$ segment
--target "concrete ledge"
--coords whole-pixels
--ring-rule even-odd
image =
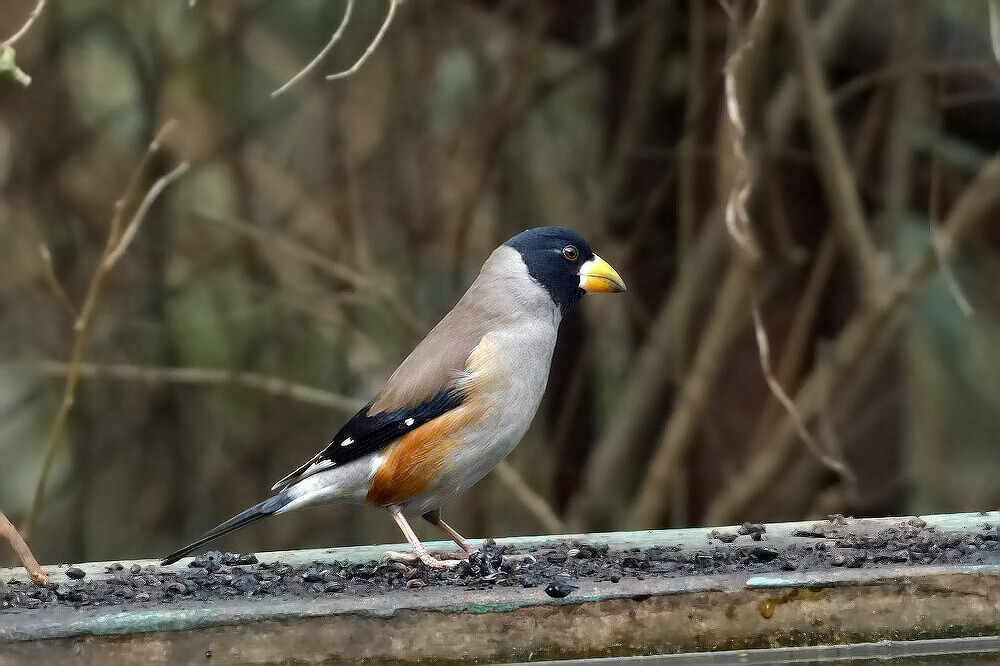
[[[264,663],[295,662],[346,663],[361,659],[405,663],[441,663],[470,661],[516,661],[856,643],[996,635],[1000,632],[1000,562],[981,565],[911,565],[692,576],[625,578],[616,583],[577,581],[579,589],[565,599],[550,599],[539,587],[474,589],[443,585],[414,590],[395,590],[371,596],[347,594],[310,598],[276,598],[178,601],[148,609],[136,604],[82,608],[60,607],[0,612],[0,664],[51,663],[70,657],[76,663]],[[719,533],[735,532],[736,528],[700,529],[500,539],[524,551],[555,542],[606,544],[615,549],[667,546],[701,552],[714,549]],[[834,522],[766,525],[767,544],[778,548],[789,542],[836,540],[848,534],[872,534],[908,523],[906,517]],[[380,557],[391,546],[280,552],[260,555],[260,561],[306,564],[331,560],[366,561]],[[927,529],[939,534],[995,534],[1000,515],[995,512],[923,517]],[[81,566],[91,578],[107,577],[104,562]],[[23,570],[0,570],[0,580],[24,577]],[[184,569],[184,561],[165,570]],[[65,570],[47,568],[53,575]]]

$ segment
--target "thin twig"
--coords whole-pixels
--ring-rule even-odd
[[[710,284],[722,265],[726,239],[722,210],[712,210],[704,216],[694,254],[685,263],[670,293],[664,300],[635,359],[622,400],[595,446],[587,467],[585,483],[574,498],[569,512],[571,529],[614,527],[625,493],[631,493],[627,472],[641,453],[639,449],[643,430],[658,414],[668,387],[682,365],[678,361],[678,345],[704,297],[703,289]],[[766,115],[771,150],[783,150],[790,140],[793,122],[801,96],[801,86],[796,75],[789,72],[768,104]],[[842,39],[862,3],[852,0],[830,4],[816,31],[820,49],[825,54],[831,53]]]
[[[390,0],[390,2],[387,14],[378,32],[363,54],[360,56],[352,66],[345,70],[325,76],[327,80],[334,80],[344,78],[352,75],[360,69],[360,68],[374,52],[382,40],[388,29],[396,12],[398,6],[402,4],[403,0]]]
[[[914,137],[925,113],[925,98],[923,82],[919,69],[924,50],[924,34],[926,27],[927,3],[923,0],[911,0],[907,12],[900,12],[895,21],[890,63],[900,66],[900,74],[892,84],[885,87],[882,92],[887,107],[883,113],[877,113],[876,118],[887,115],[886,139],[882,148],[884,181],[883,209],[881,213],[881,242],[888,247],[897,246],[902,226],[910,209],[910,193],[912,188],[914,155]],[[864,137],[859,137],[859,146],[877,146],[876,140],[864,141]],[[881,121],[870,124],[880,132]],[[863,173],[864,165],[856,162],[859,171]]]
[[[217,369],[189,367],[185,368],[140,366],[125,364],[103,364],[81,362],[74,368],[78,378],[91,379],[103,378],[151,383],[170,383],[204,385],[231,385],[320,407],[326,407],[352,414],[363,406],[363,401],[352,397],[258,373]],[[550,533],[565,533],[565,526],[547,502],[530,488],[516,468],[503,460],[495,470],[499,480]],[[42,360],[40,361],[11,363],[0,367],[52,376],[68,376],[74,369],[68,362]]]
[[[975,311],[969,300],[965,295],[947,259],[943,257],[937,243],[933,244],[935,256],[939,265],[940,274],[944,282],[956,304],[964,317],[969,318],[975,315]],[[937,222],[932,218],[928,220],[929,227],[932,237],[936,238],[938,226]]]
[[[619,403],[595,445],[586,467],[584,482],[573,499],[567,512],[570,528],[575,531],[616,528],[633,492],[630,473],[641,454],[642,434],[651,421],[659,419],[668,389],[684,370],[680,348],[704,299],[716,274],[724,268],[728,245],[721,210],[715,209],[706,216],[696,243],[668,294],[664,297],[645,339],[636,353]]]
[[[46,4],[46,0],[37,0],[36,4],[25,23],[10,37],[0,44],[0,73],[7,72],[19,83],[24,86],[30,85],[31,77],[25,72],[19,68],[16,62],[16,54],[14,46],[31,28],[42,12]]]
[[[824,290],[828,283],[835,267],[840,246],[829,230],[820,244],[811,265],[809,275],[804,286],[785,341],[775,377],[781,386],[792,386],[800,378],[812,338],[812,333]],[[765,438],[770,432],[783,407],[775,395],[775,400],[766,403],[757,421],[748,449],[752,453],[758,450]]]
[[[117,245],[105,259],[105,268],[109,269],[114,266],[131,244],[142,222],[145,218],[151,206],[163,191],[186,172],[190,166],[189,162],[183,161],[172,170],[156,180],[146,193],[129,222]]]
[[[699,336],[699,343],[690,369],[681,387],[667,427],[648,466],[645,476],[629,512],[628,525],[634,529],[647,529],[659,524],[672,493],[672,483],[676,478],[675,469],[682,464],[700,426],[709,395],[721,370],[724,358],[739,333],[745,330],[746,308],[753,272],[753,265],[744,252],[735,252],[733,256],[726,276],[715,301],[712,317]]]
[[[733,184],[726,205],[727,228],[750,260],[757,260],[760,255],[753,236],[748,203],[754,184],[754,174],[745,149],[746,133],[737,86],[740,65],[745,53],[755,44],[755,35],[766,10],[765,0],[760,0],[744,39],[731,53],[724,68],[725,78],[725,98],[727,111],[733,130],[732,146],[734,166]],[[775,398],[786,410],[807,447],[825,465],[853,485],[855,476],[844,464],[828,455],[809,432],[803,419],[773,373],[771,364],[769,339],[763,321],[760,301],[755,288],[752,292],[750,307],[761,370],[768,387]]]
[[[303,78],[315,68],[326,56],[330,51],[340,40],[350,19],[353,7],[354,0],[347,0],[346,8],[340,23],[328,42],[318,54],[304,67],[300,70],[283,85],[271,93],[272,98],[279,96]]]
[[[534,491],[519,472],[508,461],[502,461],[494,470],[497,479],[507,487],[540,523],[549,534],[561,534],[567,531],[564,524],[543,497]]]
[[[726,205],[726,227],[750,260],[759,259],[760,253],[754,240],[747,203],[753,190],[754,176],[745,148],[746,133],[737,86],[738,75],[744,55],[754,44],[766,7],[764,0],[760,0],[744,39],[733,51],[726,62],[725,73],[726,87],[725,92],[726,108],[733,131],[732,149],[734,166],[733,183]],[[771,353],[759,299],[755,292],[751,297],[750,311],[761,369],[764,379],[775,398],[787,411],[807,447],[825,465],[853,485],[854,476],[844,463],[829,456],[809,432],[804,421],[771,369]]]
[[[688,6],[689,18],[688,30],[690,43],[687,71],[685,109],[682,137],[678,144],[678,221],[677,260],[679,264],[684,261],[694,244],[698,219],[698,168],[699,164],[697,151],[700,127],[707,97],[705,75],[708,46],[706,3],[694,2]]]
[[[737,85],[739,69],[745,53],[754,46],[756,33],[760,30],[759,25],[766,10],[765,0],[760,0],[745,37],[730,55],[724,68],[725,80],[725,99],[728,117],[733,128],[732,148],[734,165],[733,183],[726,205],[726,216],[727,228],[749,260],[757,260],[760,254],[753,235],[748,204],[754,183],[754,174],[745,150],[746,132]],[[776,399],[787,411],[806,445],[822,463],[853,484],[854,475],[843,463],[828,456],[809,432],[801,416],[775,376],[771,367],[769,339],[763,323],[759,298],[754,292],[751,298],[751,313],[762,373],[769,388]]]
[[[603,180],[604,186],[602,209],[606,219],[617,201],[632,169],[637,148],[641,145],[653,112],[655,86],[652,82],[662,73],[661,62],[667,42],[667,27],[669,20],[668,3],[663,0],[647,0],[646,21],[637,40],[634,59],[630,64],[630,77],[628,93],[622,102],[620,118],[615,133]]]
[[[846,464],[834,458],[825,452],[822,447],[809,431],[801,414],[774,375],[771,365],[768,337],[762,319],[759,303],[755,298],[751,311],[761,367],[768,386],[774,396],[784,408],[786,412],[791,419],[800,437],[807,447],[822,464],[840,476],[848,486],[853,486],[856,482],[856,477]]]
[[[0,513],[0,538],[5,539],[12,547],[29,576],[36,584],[45,585],[48,581],[48,576],[34,557],[21,535],[1,511]]]
[[[958,280],[951,267],[950,262],[940,255],[935,243],[933,247],[938,261],[940,273],[945,284],[949,290],[959,309],[966,318],[972,317],[975,313],[974,309],[964,293]],[[932,238],[936,237],[939,224],[937,217],[938,203],[940,199],[940,179],[937,168],[937,155],[933,152],[930,157],[930,177],[928,209],[928,226]],[[938,127],[942,125],[940,112],[936,119]]]
[[[138,166],[133,172],[121,198],[116,202],[104,250],[91,277],[83,304],[73,325],[73,339],[60,407],[52,422],[44,445],[42,467],[35,488],[34,495],[23,529],[25,536],[30,535],[42,508],[47,480],[57,453],[63,440],[63,434],[73,405],[88,340],[89,326],[93,313],[96,308],[111,267],[107,260],[122,243],[123,235],[122,229],[126,212],[141,190],[142,181],[149,166],[173,126],[173,121],[167,121],[150,144]]]
[[[228,220],[204,214],[197,214],[201,219],[245,235],[268,251],[279,250],[287,254],[298,262],[310,266],[367,297],[376,296],[383,299],[411,335],[418,337],[426,333],[428,325],[399,294],[394,288],[390,280],[369,276],[341,262],[334,261],[322,253],[289,236],[237,219]]]
[[[69,298],[55,274],[51,253],[47,246],[43,244],[39,244],[39,251],[45,271],[45,277],[53,291],[66,308],[70,315],[74,320],[78,317],[78,313],[72,302]]]
[[[28,32],[44,10],[47,0],[38,0],[25,23],[10,37],[1,44],[5,47],[11,47],[23,37]]]
[[[168,383],[202,385],[230,385],[249,389],[275,396],[288,398],[303,403],[330,408],[349,413],[357,411],[364,404],[361,400],[321,389],[258,373],[209,368],[189,367],[157,367],[126,364],[105,364],[81,362],[76,369],[80,377],[88,379],[110,379],[141,382],[151,384]],[[71,365],[62,361],[40,360],[10,363],[0,366],[14,370],[55,377],[68,375]]]
[[[1000,63],[1000,0],[989,0],[989,21],[991,44],[992,51],[995,59]]]
[[[794,0],[786,3],[786,22],[796,50],[812,130],[821,174],[827,193],[827,201],[833,215],[833,221],[855,266],[861,292],[865,301],[875,297],[882,271],[878,250],[870,234],[851,165],[834,117],[831,96],[824,74],[821,57],[807,14],[808,4]]]
[[[724,68],[725,78],[725,99],[728,116],[733,129],[732,148],[734,166],[733,183],[727,200],[726,211],[727,229],[750,260],[756,260],[761,256],[753,236],[748,203],[754,184],[754,174],[745,149],[746,133],[737,86],[740,65],[745,53],[754,46],[755,34],[766,10],[765,1],[761,0],[744,39],[731,53]],[[750,307],[761,370],[767,384],[775,398],[787,411],[806,445],[822,463],[853,484],[854,476],[844,464],[826,454],[809,432],[801,416],[775,376],[771,367],[769,339],[763,323],[760,301],[756,290],[752,290]]]
[[[832,346],[831,353],[836,362],[817,365],[802,384],[794,400],[798,412],[806,419],[814,418],[822,408],[824,397],[838,390],[870,350],[871,344],[899,311],[936,270],[942,260],[947,258],[954,244],[984,219],[986,213],[1000,206],[1000,155],[985,164],[972,182],[959,197],[933,239],[937,249],[930,248],[902,274],[888,285],[879,299],[870,307],[859,309]],[[731,483],[713,502],[706,515],[706,523],[724,524],[740,516],[777,481],[791,463],[791,452],[797,443],[798,433],[788,414],[777,426],[771,440],[745,467],[745,473]]]

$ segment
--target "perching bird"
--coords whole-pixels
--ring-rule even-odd
[[[272,487],[273,496],[223,523],[193,543],[163,559],[163,565],[172,563],[211,541],[265,517],[320,503],[366,502],[388,509],[419,559],[428,566],[439,567],[453,564],[435,558],[419,541],[403,514],[419,515],[446,532],[466,554],[476,549],[440,518],[441,505],[478,482],[513,450],[531,423],[545,388],[561,317],[587,292],[624,292],[624,281],[576,232],[558,226],[527,229],[492,252],[468,291],[395,371],[375,397],[342,427],[325,449]]]

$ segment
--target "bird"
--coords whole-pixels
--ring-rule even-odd
[[[441,506],[478,482],[513,450],[528,429],[543,396],[561,319],[587,293],[625,292],[626,284],[611,265],[595,253],[584,238],[568,227],[532,227],[510,238],[491,253],[468,290],[401,363],[375,397],[350,418],[320,452],[272,486],[272,496],[215,527],[199,539],[162,559],[167,566],[214,540],[267,517],[313,505],[333,503],[366,503],[387,509],[410,545],[410,561],[437,568],[455,565],[462,556],[477,552],[474,546],[441,518]],[[446,559],[435,557],[419,540],[405,516],[420,516],[446,533],[462,549]]]

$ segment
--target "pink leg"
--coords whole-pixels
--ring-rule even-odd
[[[443,568],[458,565],[459,560],[440,560],[434,557],[430,553],[417,537],[409,524],[398,507],[390,506],[388,509],[410,545],[414,556],[427,566],[434,568]],[[401,553],[390,553],[391,558],[409,561],[413,558]]]

